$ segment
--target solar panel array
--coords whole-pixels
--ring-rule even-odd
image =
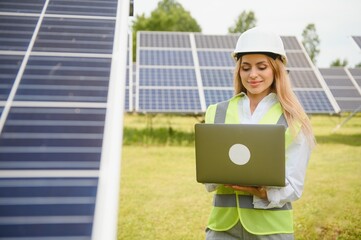
[[[238,35],[206,35],[198,33],[164,32],[138,32],[137,41],[137,64],[136,99],[135,112],[158,112],[203,113],[210,104],[229,99],[233,94],[233,71],[235,63],[230,56],[238,39]],[[293,88],[297,96],[308,113],[334,113],[339,112],[339,108],[331,93],[319,72],[313,65],[302,46],[294,36],[282,36],[289,62],[288,67]]]
[[[320,68],[321,73],[332,93],[341,109],[341,111],[346,112],[361,111],[361,69],[353,68],[333,67],[335,68]]]
[[[115,101],[108,97],[110,92],[109,85],[114,81],[111,75],[114,70],[111,63],[120,56],[114,57],[113,53],[116,31],[126,38],[126,31],[119,30],[120,26],[127,26],[127,22],[119,23],[121,11],[117,12],[121,4],[126,5],[125,1],[109,0],[101,1],[29,0],[2,0],[0,4],[0,107],[1,111],[0,126],[0,239],[91,239],[95,212],[98,207],[98,196],[101,168],[105,137],[105,129],[109,127],[107,121],[108,104]],[[125,78],[125,61],[123,65],[116,66]],[[116,229],[116,223],[111,223],[110,228]],[[118,94],[122,94],[125,89],[118,89]],[[119,41],[115,44],[127,46]],[[117,157],[115,166],[120,162]],[[112,133],[121,137],[121,133]],[[113,211],[113,206],[106,206]],[[110,191],[118,192],[118,188]],[[121,53],[125,54],[126,48]]]
[[[308,114],[323,113],[331,114],[339,112],[339,107],[336,102],[318,70],[312,63],[301,43],[297,39],[296,37],[290,36],[283,36],[282,38],[288,60],[287,68],[290,72],[290,78],[292,87],[305,110]]]

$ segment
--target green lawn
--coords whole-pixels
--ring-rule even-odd
[[[121,175],[121,186],[118,239],[126,240],[149,239],[163,240],[176,239],[183,240],[204,239],[204,230],[212,203],[212,194],[207,193],[202,185],[195,182],[195,162],[194,158],[193,125],[200,120],[190,116],[179,116],[157,115],[152,117],[141,115],[126,115],[124,123],[124,140]],[[347,116],[311,116],[318,143],[311,157],[307,174],[304,193],[301,199],[294,204],[296,239],[360,239],[361,232],[361,114],[354,117],[336,132],[331,131]]]

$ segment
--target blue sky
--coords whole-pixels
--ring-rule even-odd
[[[195,18],[202,28],[202,32],[206,34],[226,34],[229,27],[234,25],[234,22],[242,11],[248,11],[252,10],[255,14],[259,25],[267,26],[281,35],[289,35],[296,36],[301,42],[302,38],[301,35],[304,28],[310,23],[314,23],[321,41],[320,48],[321,52],[317,59],[317,67],[329,67],[330,63],[338,58],[343,59],[347,59],[349,63],[349,68],[361,62],[361,51],[351,37],[355,35],[361,36],[361,0],[275,0],[271,1],[267,0],[177,0],[186,10],[190,11],[191,15]],[[157,7],[158,0],[135,0],[134,11],[135,15],[145,13],[148,17],[150,12]]]

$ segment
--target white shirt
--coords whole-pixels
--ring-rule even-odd
[[[285,203],[294,201],[300,198],[303,192],[305,176],[309,158],[311,153],[311,149],[303,133],[300,130],[300,132],[286,150],[286,187],[266,187],[268,200],[262,199],[256,196],[253,196],[253,203],[255,208],[267,209],[268,208],[282,207]],[[252,115],[250,108],[250,103],[249,98],[245,95],[240,99],[238,108],[240,123],[249,124],[257,124],[273,105],[279,101],[275,93],[271,93],[260,101]],[[206,186],[208,190],[214,190],[216,186],[211,187],[211,186]]]

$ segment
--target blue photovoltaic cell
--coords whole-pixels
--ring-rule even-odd
[[[112,0],[90,1],[86,1],[86,4],[82,1],[56,0],[50,0],[46,13],[49,14],[55,14],[76,15],[99,16],[115,17],[116,15],[117,4],[117,0]]]
[[[356,43],[361,50],[361,36],[352,36],[353,39]]]
[[[0,16],[0,50],[24,51],[26,51],[29,44],[38,20],[36,17],[14,16]]]
[[[322,75],[332,94],[340,107],[342,111],[354,111],[361,106],[361,96],[359,92],[352,82],[344,68],[338,68],[321,68],[319,69]]]
[[[328,86],[330,87],[328,88],[341,87],[346,87],[351,88],[349,87],[356,89],[353,84],[346,72],[343,68],[320,68],[319,70]]]
[[[196,112],[201,111],[200,101],[199,94],[197,89],[139,89],[139,112],[172,112],[177,113]]]
[[[286,51],[293,50],[298,50],[302,51],[302,49],[299,43],[296,38],[297,37],[289,36],[283,36],[281,37],[284,45],[284,47]]]
[[[312,69],[308,70],[301,70],[291,69],[289,75],[291,83],[293,88],[322,88],[322,87],[315,73]]]
[[[0,11],[3,12],[7,12],[26,13],[39,13],[42,11],[45,1],[46,0],[1,0],[0,3]]]
[[[311,70],[311,66],[306,57],[304,53],[302,52],[286,52],[286,55],[288,59],[287,67],[290,68],[310,68]]]
[[[84,53],[94,53],[111,54],[113,49],[113,42],[115,22],[114,20],[86,19],[64,18],[45,17],[43,21],[34,46],[33,51],[63,52]]]
[[[6,100],[8,97],[16,77],[20,67],[23,57],[24,56],[12,55],[0,55],[0,101],[2,100]]]
[[[66,57],[60,57],[32,56],[29,60],[14,100],[43,101],[61,101],[84,102],[106,102],[108,89],[111,59],[103,58],[88,58]]]
[[[200,66],[208,66],[227,67],[233,67],[235,66],[235,62],[231,56],[231,52],[227,51],[197,51],[198,55],[199,63]]]
[[[90,239],[95,205],[95,199],[97,188],[98,178],[20,178],[16,179],[12,178],[0,178],[0,217],[2,223],[6,222],[8,224],[0,224],[0,239],[12,239],[18,237],[22,239],[25,235],[29,239],[35,239],[35,237],[48,237],[45,239],[53,239],[49,236],[66,237],[82,237],[81,239]]]
[[[158,68],[140,68],[139,71],[139,77],[142,81],[139,84],[139,86],[193,86],[197,87],[197,83],[194,69],[181,69],[175,68],[177,69],[164,68],[166,69]]]
[[[150,65],[177,66],[192,66],[194,65],[193,60],[192,53],[190,50],[184,51],[178,50],[180,51],[170,50],[142,50],[141,52],[140,50],[140,55],[138,59],[140,65]]]
[[[195,34],[194,37],[195,37],[196,47],[199,49],[231,49],[233,50],[236,44],[238,39],[238,35],[209,35]]]
[[[207,107],[212,104],[214,104],[220,102],[225,101],[229,99],[234,95],[234,91],[233,89],[225,90],[221,89],[215,90],[209,90],[205,89],[204,92],[206,104]]]
[[[131,106],[130,105],[130,92],[129,87],[126,87],[125,94],[124,110],[127,112],[129,112],[133,111],[133,107]]]
[[[351,74],[357,83],[360,88],[361,88],[361,68],[351,68],[349,69],[348,69]]]
[[[201,69],[201,73],[203,85],[205,87],[231,87],[233,84],[233,69]]]
[[[337,101],[337,98],[360,98],[361,101],[361,96],[357,89],[353,88],[342,88],[338,87],[340,88],[330,88],[332,94],[336,99]]]
[[[352,88],[355,90],[356,90],[351,80],[344,69],[345,68],[321,68],[319,69],[325,81],[329,87],[330,89],[339,87],[343,87]]]
[[[30,107],[26,108],[14,107],[11,109],[0,137],[0,170],[9,169],[98,169],[100,160],[105,116],[105,109],[56,108],[40,108]]]
[[[314,90],[310,91],[295,91],[295,93],[307,113],[334,113],[334,110],[329,100],[326,95],[326,94],[323,90],[317,91],[319,90]]]
[[[171,32],[173,33],[159,32],[154,32],[156,33],[148,32],[140,32],[139,46],[137,47],[149,47],[158,48],[156,47],[165,48],[189,48],[191,47],[189,34],[187,33]]]
[[[357,99],[342,100],[336,99],[338,104],[340,107],[342,111],[347,112],[352,112],[358,109],[358,112],[360,112],[361,103],[361,99],[359,98]]]

